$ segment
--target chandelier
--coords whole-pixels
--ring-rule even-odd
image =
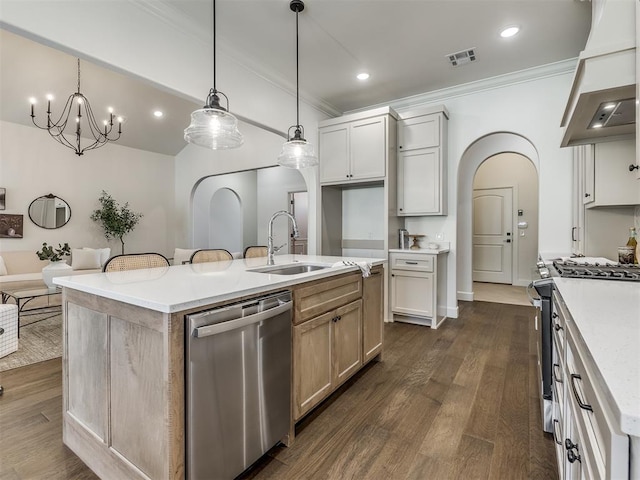
[[[298,29],[298,13],[304,10],[304,4],[302,0],[291,0],[290,4],[290,8],[296,15],[296,121],[296,125],[290,127],[288,132],[289,140],[283,146],[277,160],[279,165],[286,167],[299,169],[306,167],[318,165],[318,160],[316,156],[312,145],[305,140],[304,136],[304,129],[299,120],[299,52]],[[293,129],[293,138],[289,135]]]
[[[54,122],[51,118],[51,97],[48,97],[47,108],[47,126],[41,126],[36,123],[34,109],[35,99],[31,100],[31,118],[34,125],[40,129],[47,130],[51,137],[63,145],[74,150],[78,156],[83,155],[85,151],[95,149],[105,145],[109,142],[117,141],[121,135],[122,117],[117,117],[118,125],[117,135],[110,136],[114,125],[114,115],[111,108],[109,112],[109,120],[104,120],[102,127],[98,125],[88,99],[80,92],[80,61],[78,57],[78,84],[76,93],[71,94],[68,98],[60,118]],[[80,144],[82,135],[92,143],[84,147]],[[72,136],[72,130],[75,134],[75,140]],[[72,127],[75,122],[75,128]]]
[[[191,113],[191,124],[184,131],[184,139],[190,143],[215,150],[220,149],[228,149],[240,147],[243,143],[243,136],[238,130],[236,117],[228,111],[229,101],[226,95],[216,89],[216,1],[213,0],[213,86],[210,90],[206,100],[206,106]],[[226,108],[220,104],[220,95],[226,99]]]

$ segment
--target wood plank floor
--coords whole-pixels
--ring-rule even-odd
[[[537,479],[557,479],[552,439],[542,432],[538,396],[532,307],[480,302],[460,302],[460,318],[447,320],[439,330],[399,323],[385,325],[385,351],[383,360],[365,368],[298,425],[296,441],[291,448],[275,447],[240,478],[244,480],[255,479],[374,479]],[[97,478],[61,442],[61,360],[54,360],[1,373],[0,381],[6,392],[0,399],[0,479],[88,479]]]

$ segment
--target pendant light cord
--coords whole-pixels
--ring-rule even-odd
[[[216,0],[213,0],[213,10],[212,8],[213,16],[212,20],[213,22],[213,89],[215,93],[216,91],[216,35]]]
[[[78,69],[78,93],[80,93],[80,60],[78,57],[77,61]]]
[[[300,125],[299,116],[299,56],[299,47],[298,20],[299,12],[300,11],[296,10],[296,119],[297,123],[296,127],[299,129]]]

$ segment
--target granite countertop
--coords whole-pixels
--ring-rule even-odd
[[[602,386],[622,431],[629,435],[640,437],[640,283],[622,281],[564,278],[554,277],[554,283],[570,313],[582,342],[587,347],[588,352],[600,378],[598,383]]]
[[[374,266],[385,263],[387,259],[382,259],[305,255],[277,255],[275,259],[275,265],[288,265],[301,262],[328,265],[333,267],[310,272],[292,275],[281,275],[253,272],[249,270],[266,266],[267,258],[263,257],[206,263],[180,265],[148,269],[59,277],[54,278],[55,284],[65,287],[165,313],[172,313],[273,290],[352,271],[358,271],[358,266],[333,265],[344,260],[367,263]]]

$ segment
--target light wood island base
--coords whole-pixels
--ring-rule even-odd
[[[185,433],[185,315],[242,300],[241,296],[233,300],[168,314],[64,287],[63,295],[63,442],[102,479],[184,479],[186,451]],[[295,437],[295,424],[367,363],[381,356],[383,340],[384,270],[382,266],[373,267],[371,277],[363,279],[360,272],[349,272],[293,286],[294,314],[292,324],[292,408],[289,434],[281,442],[291,446]]]
[[[100,478],[155,479],[183,479],[185,471],[184,405],[184,315],[170,315],[65,288],[63,295],[63,440]]]

